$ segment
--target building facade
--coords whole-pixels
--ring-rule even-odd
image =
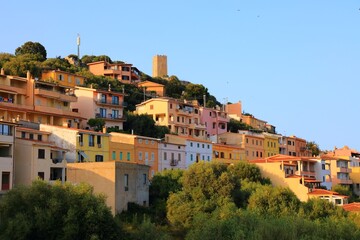
[[[168,75],[167,58],[167,56],[165,55],[156,55],[153,57],[152,72],[152,76],[155,77],[167,77]]]
[[[109,90],[110,91],[99,90],[91,88],[78,87],[75,89],[75,93],[78,97],[77,102],[72,103],[71,107],[81,113],[85,120],[81,122],[80,127],[83,128],[90,127],[87,125],[87,121],[92,118],[102,119],[105,120],[105,127],[113,127],[119,130],[123,130],[123,124],[126,120],[124,116],[124,105],[125,107],[124,98],[125,94]]]
[[[181,144],[171,143],[160,141],[158,144],[159,153],[158,154],[159,160],[159,164],[158,169],[160,172],[164,170],[175,169],[186,169],[186,153],[185,151],[186,145]]]
[[[72,163],[68,164],[67,173],[67,180],[75,184],[83,182],[90,184],[94,187],[94,192],[100,194],[104,194],[107,196],[106,200],[106,204],[110,207],[113,214],[114,215],[128,209],[128,203],[136,203],[143,206],[148,206],[149,202],[149,180],[148,176],[149,170],[149,166],[116,161],[112,161],[108,162],[78,163]]]
[[[202,107],[199,108],[200,112],[200,122],[204,124],[205,124],[206,128],[207,135],[208,137],[220,134],[227,132],[227,125],[229,121],[227,117],[227,113],[226,112],[221,110],[222,109],[214,109]]]

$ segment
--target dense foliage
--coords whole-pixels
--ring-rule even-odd
[[[75,186],[70,184],[61,185],[61,183],[57,183],[52,185],[39,180],[34,182],[30,187],[20,186],[15,188],[7,193],[0,202],[0,235],[1,239],[116,239],[120,232],[120,228],[116,224],[112,216],[110,209],[106,206],[104,196],[94,195],[92,187],[88,185],[83,184]]]

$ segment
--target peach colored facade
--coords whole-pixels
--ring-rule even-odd
[[[0,196],[13,188],[14,182],[14,154],[15,142],[16,128],[17,124],[10,122],[0,120],[0,145],[1,149],[0,154]]]
[[[138,82],[137,86],[141,88],[145,88],[146,94],[149,95],[156,97],[163,97],[165,92],[165,88],[164,85],[157,83],[149,81]]]
[[[242,114],[241,118],[242,122],[248,125],[257,130],[264,130],[264,132],[267,128],[266,126],[267,122],[256,118],[252,115],[246,115]]]
[[[302,158],[284,155],[279,154],[268,158],[263,159],[259,159],[250,161],[250,163],[256,164],[260,169],[262,176],[270,178],[271,182],[275,186],[289,187],[296,195],[301,201],[307,201],[309,197],[308,194],[313,188],[319,187],[322,180],[316,178],[316,174],[315,169],[318,162],[317,160],[308,158]]]
[[[212,161],[228,164],[235,164],[240,161],[245,161],[246,157],[245,156],[245,150],[242,148],[236,145],[218,144],[213,144],[213,152]]]
[[[77,127],[79,122],[82,118],[78,112],[73,112],[70,106],[70,102],[76,102],[77,100],[72,88],[64,85],[45,81],[32,79],[28,71],[27,78],[25,78],[0,74],[0,116],[5,120],[11,121],[14,119],[35,122],[60,126]]]
[[[113,215],[126,211],[129,202],[133,202],[143,206],[148,206],[149,202],[149,182],[148,178],[149,166],[137,164],[132,164],[116,161],[112,161],[110,162],[82,163],[72,163],[68,164],[67,173],[67,181],[76,184],[83,182],[87,183],[93,186],[95,193],[106,195],[106,203],[111,209]]]
[[[282,154],[292,156],[307,157],[311,157],[311,152],[308,148],[307,150],[306,144],[307,144],[305,139],[302,139],[292,135],[293,136],[283,136],[279,139],[280,149],[280,154]]]
[[[122,146],[118,151],[115,147],[114,143],[111,143],[112,147],[111,148],[111,157],[114,150],[116,155],[119,157],[121,150],[123,153],[123,155],[128,153],[132,154],[133,152],[133,157],[130,156],[130,160],[125,159],[128,161],[133,162],[138,164],[142,164],[150,166],[149,173],[149,177],[152,178],[155,173],[159,171],[158,166],[159,166],[158,145],[158,139],[152,138],[136,135],[112,132],[111,135],[112,142],[125,143],[129,145]],[[130,152],[131,145],[133,146],[133,150]],[[126,150],[123,148],[126,147]]]
[[[199,107],[198,105],[192,104],[185,101],[176,100],[172,98],[163,97],[161,98],[154,98],[141,103],[136,106],[136,114],[146,114],[151,116],[157,125],[163,126],[167,126],[170,130],[170,132],[177,134],[180,136],[192,137],[202,139],[206,139],[206,129],[205,125],[201,123]]]
[[[75,89],[75,93],[78,97],[78,101],[71,104],[71,107],[75,110],[82,113],[80,114],[86,119],[81,122],[80,127],[84,128],[88,127],[87,122],[90,118],[96,118],[105,119],[105,127],[113,127],[122,130],[123,128],[123,122],[126,121],[124,114],[124,93],[109,91],[99,90],[91,88],[78,87]]]
[[[88,63],[89,71],[95,75],[107,76],[108,77],[119,80],[120,82],[127,83],[135,83],[139,81],[140,81],[140,73],[136,68],[132,67],[132,64],[122,63],[113,63],[113,64],[103,61],[100,61],[96,62]]]
[[[205,124],[208,137],[220,134],[227,132],[227,125],[229,121],[227,117],[227,113],[219,109],[212,109],[208,108],[200,107],[200,122]]]
[[[166,77],[168,76],[167,61],[167,56],[165,55],[157,55],[153,57],[152,74],[153,77]]]
[[[19,127],[16,134],[15,155],[15,185],[31,185],[32,182],[38,178],[42,179],[50,183],[57,180],[65,182],[66,161],[65,156],[67,149],[57,147],[54,143],[49,141],[50,132],[41,131],[34,129]]]
[[[242,104],[240,100],[239,102],[231,104],[227,104],[225,107],[225,111],[226,111],[229,117],[234,119],[240,121],[242,117]]]
[[[244,149],[245,151],[245,160],[247,161],[251,160],[265,157],[265,153],[264,140],[265,140],[264,135],[249,131],[239,131],[239,133],[235,133],[227,132],[219,135],[218,138],[218,143],[220,143],[230,145],[236,145]]]
[[[322,159],[330,160],[330,164],[331,176],[333,186],[338,185],[348,186],[351,187],[353,183],[353,182],[350,178],[350,174],[352,173],[352,169],[349,167],[350,163],[349,157],[334,156],[330,156],[330,154],[326,155],[321,156]]]
[[[342,156],[349,157],[349,158],[351,161],[350,166],[353,167],[360,167],[360,152],[357,151],[357,150],[349,148],[348,146],[344,146],[343,148],[337,148],[335,147],[333,151],[334,156]]]

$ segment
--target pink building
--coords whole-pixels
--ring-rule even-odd
[[[198,110],[200,110],[200,122],[205,124],[208,137],[215,135],[221,134],[227,132],[227,124],[229,121],[227,117],[227,113],[221,110],[218,109],[214,109],[202,107]]]
[[[87,125],[87,121],[91,118],[96,118],[105,119],[105,127],[114,127],[123,130],[123,122],[126,120],[123,114],[124,102],[124,93],[109,91],[99,90],[91,88],[78,87],[75,89],[75,93],[78,97],[78,101],[71,104],[72,109],[77,109],[86,120],[81,122],[80,127],[84,129]]]

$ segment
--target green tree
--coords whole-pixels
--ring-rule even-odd
[[[234,119],[230,119],[230,120],[227,125],[227,129],[229,132],[238,133],[239,130],[249,130],[253,128],[251,126],[247,124]]]
[[[41,44],[37,42],[34,42],[28,41],[21,46],[17,48],[16,47],[15,54],[17,56],[27,54],[38,55],[39,57],[38,61],[42,61],[46,60],[47,56],[47,53],[45,47]]]
[[[259,188],[250,196],[249,201],[248,209],[262,215],[280,216],[297,214],[300,206],[300,201],[292,191],[288,188],[278,187],[274,187],[267,185],[268,186],[263,186]]]
[[[138,114],[128,113],[127,116],[127,120],[124,124],[124,132],[131,133],[133,132],[134,134],[144,136],[156,138],[164,138],[165,134],[169,133],[169,131],[167,127],[163,127],[157,126],[156,127],[155,122],[152,118],[152,117],[146,114]]]
[[[306,146],[308,150],[309,148],[310,152],[311,150],[312,156],[319,156],[319,155],[321,151],[318,144],[313,141],[309,141],[311,142],[307,142]]]
[[[339,218],[337,219],[342,218],[347,216],[347,214],[342,208],[335,205],[326,200],[318,199],[310,199],[306,202],[302,204],[299,212],[299,216],[302,217],[307,218],[311,220],[315,220],[327,218],[332,217]]]
[[[0,68],[2,68],[5,63],[10,61],[11,59],[15,57],[13,54],[7,53],[0,53]]]
[[[94,128],[95,131],[102,131],[102,130],[105,125],[105,120],[101,118],[90,118],[87,123],[90,127]]]
[[[120,231],[114,220],[109,207],[106,206],[104,196],[94,194],[91,186],[85,184],[75,185],[68,184],[62,185],[58,182],[54,186],[39,180],[33,182],[31,186],[20,186],[11,190],[5,195],[0,203],[0,238],[3,239],[116,239]]]
[[[5,71],[6,74],[8,74],[16,76],[26,77],[27,75],[27,71],[30,71],[32,77],[38,77],[38,79],[41,75],[41,62],[38,61],[38,55],[30,54],[23,54],[16,57],[12,58],[7,62],[4,63],[3,67]]]
[[[166,96],[171,97],[178,99],[180,99],[184,90],[185,90],[185,87],[176,76],[172,76],[168,82],[165,87],[165,92]]]
[[[49,69],[54,69],[58,70],[58,69],[63,71],[72,72],[75,70],[71,64],[65,59],[60,57],[56,58],[49,58],[43,62],[41,64],[42,68]]]

